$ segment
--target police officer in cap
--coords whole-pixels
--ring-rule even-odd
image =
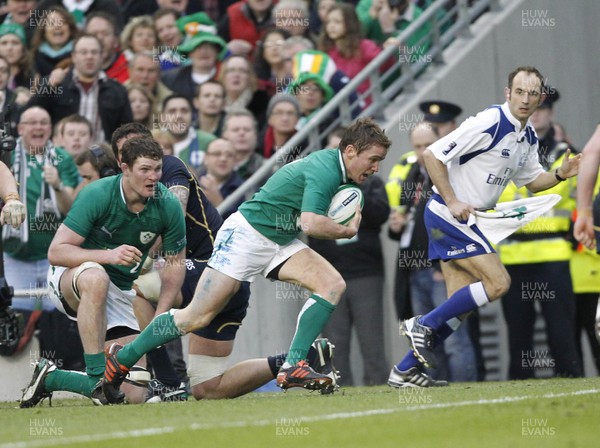
[[[538,137],[539,143],[539,147],[538,151],[540,162],[545,169],[549,169],[550,165],[566,151],[568,145],[556,138],[555,131],[553,124],[554,115],[554,103],[559,100],[560,95],[557,89],[549,85],[544,88],[546,92],[546,99],[531,116],[530,119]]]
[[[456,118],[462,112],[462,108],[455,104],[449,102],[433,100],[434,101],[426,101],[419,104],[419,108],[424,114],[424,121],[431,123],[437,129],[440,139],[451,132],[457,127]]]

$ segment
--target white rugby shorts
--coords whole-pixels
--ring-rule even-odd
[[[243,215],[238,211],[227,218],[218,232],[214,244],[214,250],[207,265],[237,280],[252,282],[257,275],[265,276],[274,269],[296,253],[309,247],[299,240],[295,239],[286,245],[282,246],[265,237],[250,225]]]
[[[140,331],[138,323],[133,310],[133,301],[136,296],[135,290],[124,291],[120,289],[110,281],[108,290],[106,306],[107,324],[107,330],[112,328],[121,326]],[[72,320],[77,321],[77,318],[68,314],[64,308],[62,295],[59,291],[60,279],[63,274],[68,268],[60,266],[54,266],[54,273],[51,265],[48,271],[48,295],[51,300],[58,310]]]

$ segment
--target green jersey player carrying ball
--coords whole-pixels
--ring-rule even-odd
[[[345,288],[345,283],[341,276],[327,261],[296,238],[301,231],[310,236],[327,239],[350,238],[357,233],[361,217],[359,210],[347,226],[337,224],[326,216],[326,210],[336,190],[341,184],[354,182],[360,184],[377,171],[391,143],[380,128],[370,119],[361,119],[352,124],[345,133],[338,149],[318,151],[299,161],[286,166],[274,174],[254,197],[226,220],[217,235],[212,256],[198,283],[192,302],[184,309],[171,311],[157,316],[135,340],[123,347],[114,343],[107,354],[106,372],[103,381],[103,391],[109,402],[117,399],[119,387],[129,369],[144,353],[184,334],[208,325],[238,289],[242,281],[251,281],[258,275],[282,281],[293,282],[307,288],[311,293],[297,320],[297,326],[286,361],[278,373],[277,383],[284,389],[291,387],[304,387],[310,389],[322,389],[331,387],[334,380],[329,376],[317,373],[305,362],[309,347],[327,322]]]

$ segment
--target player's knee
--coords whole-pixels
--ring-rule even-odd
[[[219,393],[218,388],[218,384],[216,387],[203,382],[202,384],[199,384],[192,388],[192,393],[193,397],[197,400],[210,400],[219,399],[230,398]]]
[[[502,278],[502,283],[500,287],[500,294],[499,296],[501,297],[507,294],[510,288],[511,284],[511,280],[510,275],[506,272],[505,272]]]
[[[97,294],[93,294],[99,291],[104,291],[107,289],[110,282],[110,278],[102,266],[96,263],[92,263],[86,266],[85,262],[75,274],[73,280],[74,285],[82,296],[90,296],[94,297],[99,295]],[[106,294],[101,294],[101,296],[105,298]]]
[[[198,400],[205,399],[209,399],[232,398],[221,391],[220,383],[229,361],[230,356],[221,357],[217,357],[202,355],[189,354],[187,374],[189,378],[193,396]]]
[[[339,273],[333,284],[333,288],[336,293],[337,291],[338,299],[342,296],[345,291],[347,286],[345,281],[342,276]]]
[[[320,294],[324,299],[328,301],[334,305],[337,305],[346,289],[346,283],[342,276],[337,272],[336,275],[329,278],[323,290]]]
[[[488,295],[489,300],[492,301],[499,299],[505,295],[508,291],[510,287],[511,281],[510,276],[506,273],[501,274],[496,277],[489,283],[489,287],[486,287],[486,291]]]

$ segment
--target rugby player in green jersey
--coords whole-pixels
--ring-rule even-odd
[[[184,217],[179,201],[159,182],[162,168],[162,151],[158,143],[150,139],[136,138],[128,141],[122,148],[121,167],[123,173],[96,181],[85,188],[79,193],[67,217],[58,230],[50,246],[48,256],[51,265],[48,274],[49,294],[58,309],[77,322],[84,349],[86,373],[59,370],[51,361],[42,358],[36,366],[31,383],[25,390],[20,403],[21,407],[31,407],[60,389],[91,397],[95,404],[107,404],[100,381],[105,369],[105,340],[130,341],[140,330],[131,305],[135,295],[132,286],[151,247],[161,238],[166,264],[157,310],[166,312],[171,309],[184,280],[186,239]],[[140,402],[144,400],[145,389],[124,387],[129,402]],[[110,402],[122,402],[125,396],[118,390]]]

